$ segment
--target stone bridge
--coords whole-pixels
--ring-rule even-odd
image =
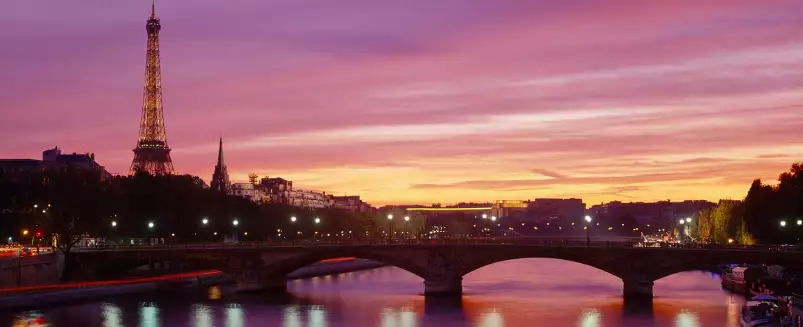
[[[68,269],[84,278],[99,278],[118,275],[133,268],[155,262],[180,262],[197,269],[217,269],[234,276],[240,289],[246,291],[286,291],[286,276],[295,270],[322,260],[343,257],[355,257],[377,261],[403,269],[422,278],[424,282],[425,295],[461,295],[463,276],[475,270],[502,261],[525,258],[546,258],[570,261],[593,267],[620,278],[623,282],[624,298],[651,297],[654,281],[679,272],[709,268],[722,264],[776,264],[795,269],[803,269],[803,252],[766,249],[740,249],[660,248],[601,246],[519,245],[503,244],[440,244],[434,245],[410,244],[406,245],[328,245],[282,246],[270,245],[150,248],[138,248],[74,252],[70,256]],[[583,278],[583,276],[567,276],[567,278]]]

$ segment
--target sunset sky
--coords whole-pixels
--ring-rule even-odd
[[[414,0],[392,1],[362,0],[158,0],[157,15],[162,19],[161,56],[166,129],[176,171],[210,179],[216,159],[218,138],[222,135],[231,180],[245,181],[249,172],[292,179],[297,188],[323,190],[339,195],[360,195],[371,204],[482,201],[544,197],[580,197],[589,205],[609,200],[636,201],[743,198],[753,178],[772,180],[803,156],[803,0]],[[0,158],[39,158],[43,149],[57,145],[69,152],[92,152],[111,173],[127,173],[137,139],[142,100],[146,43],[145,22],[150,13],[150,1],[65,0],[5,1],[0,17]]]

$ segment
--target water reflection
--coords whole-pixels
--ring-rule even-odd
[[[717,281],[704,274],[692,272],[673,275],[655,283],[655,301],[624,302],[621,297],[621,280],[594,269],[559,261],[550,261],[549,265],[523,260],[496,264],[493,270],[478,270],[464,280],[466,295],[461,298],[435,298],[422,296],[423,286],[420,278],[397,268],[383,268],[371,271],[349,273],[338,277],[291,281],[288,285],[291,295],[276,296],[236,294],[228,286],[123,296],[103,302],[87,303],[44,310],[44,314],[30,311],[7,315],[0,314],[0,326],[31,326],[31,321],[49,321],[53,327],[74,327],[78,321],[81,327],[178,326],[209,327],[215,326],[240,327],[280,326],[285,327],[461,327],[572,326],[589,327],[739,327],[738,315],[743,299],[723,293]]]
[[[212,308],[210,306],[203,304],[195,304],[192,309],[195,325],[197,327],[214,327],[214,320]]]
[[[245,327],[245,321],[243,309],[242,305],[236,304],[228,304],[225,312],[226,318],[226,327]]]
[[[676,327],[701,327],[698,317],[693,313],[685,310],[681,310],[677,315],[676,320]]]
[[[22,313],[15,316],[11,324],[12,327],[20,327],[43,326],[41,327],[51,326],[47,321],[44,314],[39,311],[28,311]]]
[[[382,311],[381,326],[384,327],[413,327],[417,326],[417,319],[415,311],[412,307],[403,307],[398,310],[391,308],[386,308]]]
[[[590,309],[588,310],[584,310],[581,316],[579,323],[579,327],[599,327],[601,323],[601,314],[598,310],[594,309]]]
[[[140,327],[156,327],[160,326],[159,315],[159,310],[154,302],[145,302],[140,304],[140,315],[139,313],[140,320]]]
[[[480,320],[478,326],[479,327],[505,327],[504,320],[501,310],[497,309],[490,309],[485,312],[480,316]]]
[[[118,306],[112,303],[103,303],[102,307],[103,323],[103,327],[124,327],[123,321],[122,312]]]
[[[299,311],[299,306],[295,305],[291,305],[284,308],[283,321],[283,327],[301,327],[302,325],[301,319]]]
[[[315,305],[310,308],[309,313],[309,327],[326,327],[326,311],[324,307],[320,305]]]

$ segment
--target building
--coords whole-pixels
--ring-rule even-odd
[[[328,208],[332,207],[334,201],[332,196],[322,192],[307,190],[291,190],[289,193],[289,201],[287,204],[298,207],[307,208]]]
[[[589,214],[596,217],[606,217],[610,219],[617,219],[621,217],[632,217],[638,225],[655,224],[670,224],[675,222],[680,219],[694,216],[698,212],[704,209],[709,209],[715,207],[717,203],[701,200],[688,200],[680,202],[665,201],[651,202],[626,202],[614,201],[592,206],[589,210]]]
[[[580,199],[573,198],[567,199],[543,198],[537,198],[528,202],[527,209],[527,218],[537,223],[543,223],[555,220],[574,221],[580,221],[584,218],[586,210],[586,204]]]
[[[373,209],[373,207],[367,203],[361,200],[360,196],[333,196],[333,207],[353,212],[371,212]]]
[[[219,192],[223,194],[231,194],[231,185],[223,157],[223,149],[222,136],[219,143],[219,151],[218,156],[217,163],[214,170],[210,184],[211,189]]]
[[[528,203],[526,201],[518,200],[495,200],[492,205],[491,215],[498,217],[514,217],[524,213],[528,207]]]
[[[265,177],[261,179],[257,187],[265,192],[269,198],[270,202],[275,203],[289,204],[290,200],[290,193],[293,189],[293,182],[278,177],[274,178]]]
[[[231,186],[231,194],[242,197],[254,202],[259,203],[266,203],[271,201],[267,193],[263,190],[257,187],[257,185],[250,183],[233,183]]]
[[[100,171],[102,179],[111,178],[111,174],[106,171],[104,167],[99,164],[95,161],[95,155],[92,153],[77,154],[79,153],[63,154],[61,148],[57,147],[43,151],[42,156],[42,160],[30,159],[0,159],[0,173],[7,174],[13,174],[35,170],[42,170],[64,166],[78,167],[90,170]]]

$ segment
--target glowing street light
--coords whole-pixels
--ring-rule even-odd
[[[315,218],[314,220],[315,224],[319,224],[321,220],[319,219],[321,218]]]
[[[786,225],[786,221],[782,220],[781,222],[780,220],[780,225],[781,227],[785,227]]]
[[[202,220],[202,224],[205,225],[207,225],[209,221],[208,220],[207,218],[203,218]]]
[[[491,216],[491,221],[496,221],[497,219],[497,217],[495,216]]]
[[[803,225],[803,220],[797,220],[797,225]]]
[[[409,216],[405,216],[404,219],[406,222],[410,221],[410,217]]]
[[[392,220],[393,219],[393,215],[392,214],[388,214],[387,217],[388,220]]]
[[[153,222],[149,222],[148,225],[148,227],[152,229],[154,227],[154,223]]]
[[[685,219],[686,223],[691,223],[692,219],[693,218],[688,217],[690,218],[687,218]]]
[[[487,219],[488,217],[488,215],[486,214],[482,214],[482,219]]]
[[[38,208],[38,204],[34,204],[33,206],[34,208]]]
[[[290,219],[291,222],[296,222],[297,218],[295,216],[291,216]]]
[[[587,214],[584,218],[587,223],[590,223],[592,220],[593,219],[589,216]]]
[[[28,234],[28,230],[27,229],[23,229],[22,231],[22,235],[26,235]]]
[[[237,226],[239,225],[239,221],[236,219],[235,218],[232,222],[233,226]]]
[[[112,221],[111,224],[112,227],[116,227],[117,226],[117,222],[116,221]]]
[[[681,219],[679,220],[679,224],[684,224],[685,222],[685,220]]]

